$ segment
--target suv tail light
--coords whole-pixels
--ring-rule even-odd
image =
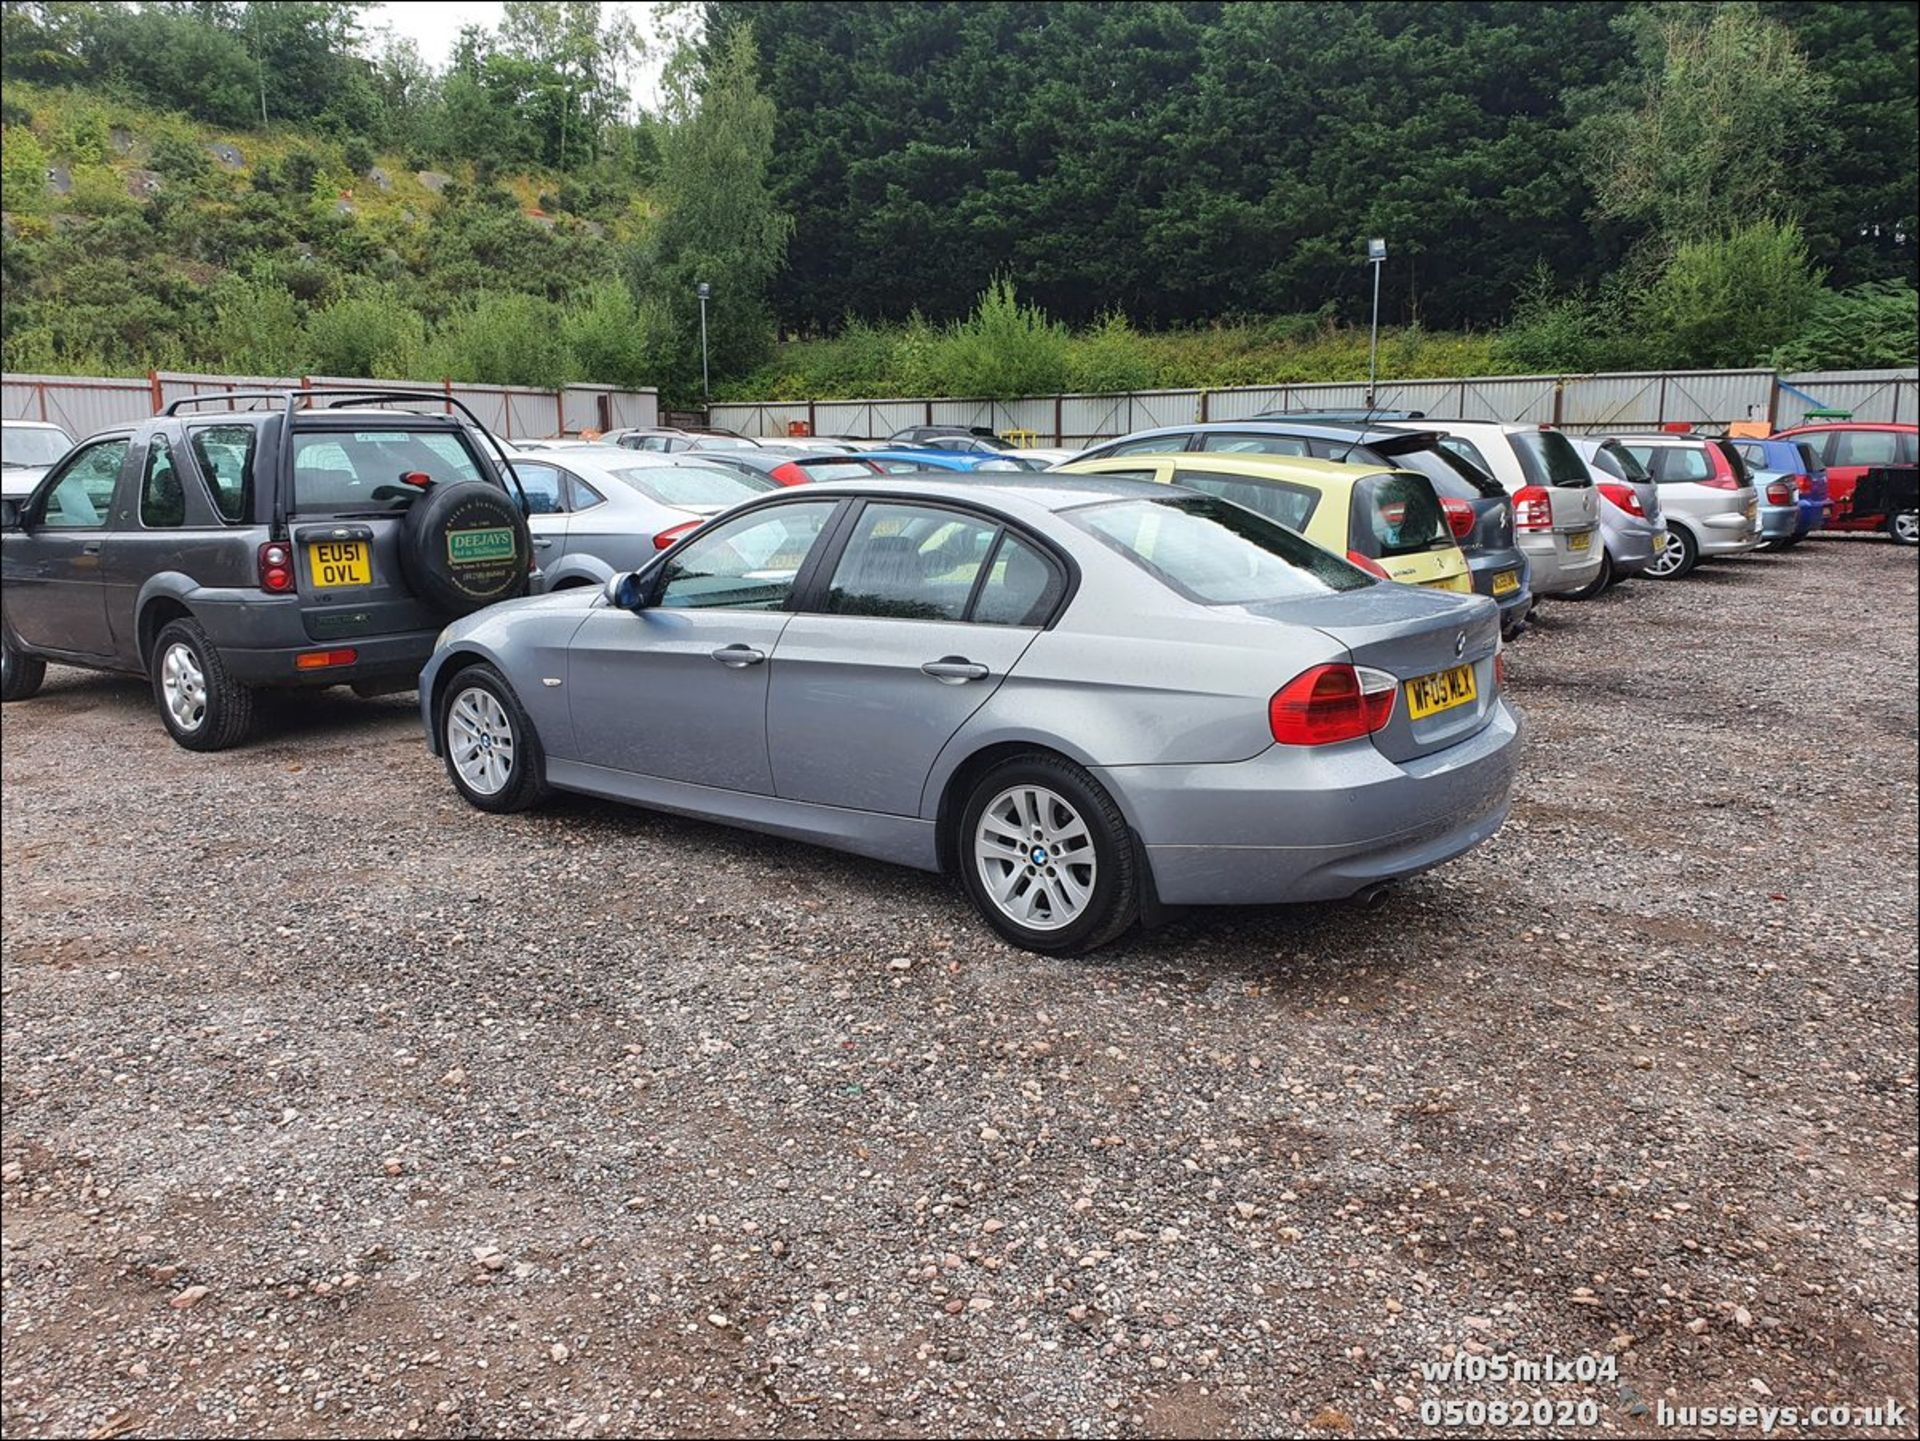
[[[768,473],[769,477],[784,487],[808,483],[811,478],[806,470],[795,462],[789,461],[773,467]]]
[[[1391,580],[1392,578],[1388,571],[1376,561],[1351,548],[1346,554],[1346,559],[1352,564],[1378,579]]]
[[[1476,519],[1474,509],[1468,501],[1452,497],[1442,497],[1441,504],[1452,534],[1457,539],[1464,539],[1472,533]]]
[[[292,546],[284,541],[269,541],[259,546],[257,553],[257,571],[260,589],[275,594],[290,594],[296,590]]]
[[[1543,487],[1529,485],[1516,492],[1513,498],[1513,527],[1519,531],[1543,531],[1552,529],[1552,505],[1550,492]]]
[[[1794,503],[1796,495],[1796,488],[1786,480],[1775,480],[1768,484],[1766,492],[1767,503],[1776,506],[1782,506]]]
[[[656,550],[665,550],[670,548],[682,537],[699,528],[703,521],[694,520],[671,527],[656,534],[653,543]]]
[[[1319,664],[1297,676],[1272,697],[1269,704],[1270,729],[1277,744],[1315,746],[1359,738],[1381,730],[1391,719],[1398,690],[1398,679],[1384,671],[1342,663]]]
[[[1598,488],[1601,494],[1614,505],[1631,515],[1645,518],[1645,512],[1641,504],[1637,493],[1628,485],[1612,483],[1601,483]]]

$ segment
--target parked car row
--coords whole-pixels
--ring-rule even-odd
[[[1175,906],[1360,897],[1454,857],[1492,834],[1506,815],[1521,723],[1503,700],[1503,651],[1540,595],[1582,598],[1632,574],[1679,575],[1708,556],[1795,542],[1828,513],[1809,446],[1686,434],[1575,440],[1545,427],[1428,419],[1290,417],[1167,428],[1110,441],[1039,475],[1028,456],[924,434],[871,449],[813,439],[628,434],[592,442],[502,445],[470,414],[422,413],[416,395],[325,389],[196,398],[72,446],[24,495],[0,501],[0,696],[31,697],[51,660],[145,676],[173,739],[212,752],[244,738],[259,690],[347,684],[362,693],[417,689],[428,739],[457,791],[481,811],[517,811],[557,787],[695,815],[956,875],[991,927],[1042,953],[1079,953]]]

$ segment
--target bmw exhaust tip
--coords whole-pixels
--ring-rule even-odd
[[[1383,907],[1393,892],[1394,883],[1389,880],[1370,884],[1354,894],[1353,903],[1362,910],[1370,912],[1375,911]]]

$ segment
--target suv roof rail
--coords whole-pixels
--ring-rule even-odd
[[[178,413],[182,407],[218,403],[227,404],[243,400],[263,400],[285,401],[289,393],[287,389],[273,390],[231,391],[181,397],[168,403],[160,414],[170,417]]]

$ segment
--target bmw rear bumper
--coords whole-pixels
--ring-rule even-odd
[[[1254,904],[1332,900],[1433,868],[1480,844],[1497,830],[1507,816],[1523,721],[1502,701],[1485,728],[1464,742],[1405,763],[1388,760],[1366,740],[1310,750],[1277,745],[1245,762],[1190,766],[1130,766],[1095,768],[1145,845],[1159,899],[1168,904]]]

